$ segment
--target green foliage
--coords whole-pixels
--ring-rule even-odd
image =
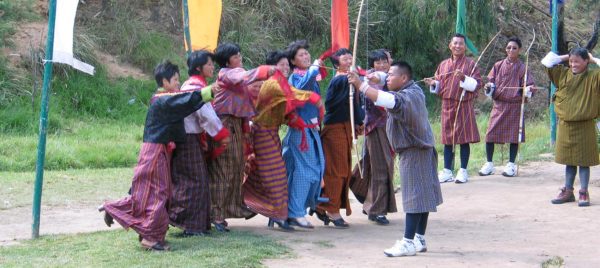
[[[146,72],[151,73],[154,67],[162,60],[168,59],[177,64],[182,68],[185,66],[183,46],[183,38],[174,39],[162,28],[147,22],[140,18],[138,2],[134,1],[112,1],[110,15],[94,17],[79,16],[80,22],[88,35],[93,35],[93,38],[97,40],[99,47],[113,55],[118,55],[122,61],[131,63],[139,67]],[[168,25],[169,22],[163,22],[158,26]],[[87,14],[85,9],[81,14]],[[147,29],[154,26],[158,28]]]
[[[216,234],[210,237],[197,237],[183,238],[179,237],[181,231],[170,231],[167,237],[171,244],[172,251],[161,253],[153,253],[142,250],[137,241],[137,233],[120,231],[97,232],[88,234],[47,236],[35,240],[25,241],[20,245],[0,248],[0,266],[5,267],[261,267],[262,259],[282,257],[289,253],[289,249],[270,238],[249,233],[233,231],[226,234]]]
[[[440,0],[423,0],[394,2],[382,0],[371,0],[374,6],[370,8],[369,20],[376,21],[369,28],[369,43],[372,48],[384,47],[391,50],[394,58],[402,59],[410,63],[413,67],[417,77],[427,77],[432,76],[439,62],[443,59],[449,57],[448,45],[450,38],[454,33],[456,18],[456,1]],[[492,5],[489,1],[469,0],[467,4],[467,35],[480,50],[488,43],[490,34],[496,33],[492,11]]]
[[[70,128],[69,121],[92,120],[96,119],[107,120],[113,119],[124,123],[132,122],[143,123],[148,102],[156,87],[154,82],[149,80],[137,80],[130,78],[121,78],[114,81],[109,80],[103,70],[99,68],[95,76],[91,76],[72,69],[65,69],[64,77],[56,76],[53,80],[50,99],[50,113],[49,133],[56,133],[60,130],[66,131]],[[0,109],[0,131],[7,133],[37,133],[39,106],[39,95],[33,102],[28,98],[24,97],[11,101]]]

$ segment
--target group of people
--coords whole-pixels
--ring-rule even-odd
[[[438,158],[423,91],[413,77],[411,65],[403,61],[392,61],[389,50],[381,49],[370,52],[367,72],[352,69],[353,56],[350,50],[343,48],[312,61],[306,40],[294,41],[285,50],[268,53],[265,64],[251,70],[244,70],[240,46],[230,43],[219,44],[214,53],[204,50],[192,51],[187,60],[189,78],[180,87],[178,67],[168,62],[159,63],[154,73],[159,88],[151,99],[145,125],[143,142],[129,195],[123,199],[106,202],[99,208],[108,227],[116,221],[125,228],[132,228],[138,233],[141,246],[150,250],[170,250],[165,238],[169,224],[183,229],[182,236],[205,236],[213,226],[217,232],[229,232],[227,218],[252,218],[256,213],[268,217],[268,227],[291,231],[297,228],[314,229],[306,215],[315,215],[325,225],[333,224],[335,228],[350,228],[339,210],[350,216],[349,191],[353,191],[369,220],[380,225],[388,225],[387,213],[397,212],[393,183],[394,159],[398,156],[403,208],[406,214],[404,238],[383,252],[389,256],[407,256],[426,251],[425,233],[429,215],[443,202],[440,183],[452,181],[463,183],[468,181],[469,144],[479,141],[473,105],[479,88],[483,88],[495,102],[486,136],[487,163],[480,170],[480,176],[494,173],[492,161],[494,143],[510,143],[510,161],[502,175],[514,176],[518,144],[524,141],[524,126],[519,124],[521,102],[535,94],[535,86],[519,56],[522,44],[518,38],[510,38],[506,46],[507,58],[496,63],[488,76],[488,83],[484,85],[475,61],[465,56],[465,37],[457,33],[448,44],[453,57],[441,62],[434,76],[423,80],[442,101],[442,143],[444,147],[444,169],[437,171]],[[557,113],[560,119],[556,161],[567,165],[567,183],[554,203],[573,201],[573,182],[578,165],[582,182],[579,201],[589,201],[584,176],[589,180],[589,166],[598,164],[598,155],[592,135],[593,119],[598,116],[599,72],[587,71],[587,63],[594,58],[576,51],[569,57],[571,68],[553,66],[568,58],[556,56],[546,61],[549,75],[557,85]],[[352,169],[353,134],[365,136],[364,149],[356,166]],[[319,83],[327,75],[326,58],[330,58],[335,70],[323,100]],[[461,165],[455,179],[452,172],[455,145],[460,145]],[[221,67],[214,83],[208,84],[215,70],[214,61]],[[279,134],[281,125],[289,126],[282,141]],[[588,109],[572,110],[573,105],[582,105]],[[586,136],[586,140],[572,139],[574,135]],[[578,66],[571,58],[583,59]]]

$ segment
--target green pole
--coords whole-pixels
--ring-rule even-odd
[[[559,9],[557,0],[552,0],[552,51],[558,54],[558,39],[559,17]],[[550,102],[550,107],[549,111],[550,113],[551,135],[551,144],[554,145],[556,140],[556,135],[557,121],[555,112],[555,108],[553,102]],[[556,86],[551,82],[550,99],[556,91]]]
[[[184,34],[185,40],[187,47],[187,51],[186,51],[188,56],[190,55],[192,51],[191,42],[191,38],[189,28],[189,17],[188,2],[187,0],[183,0],[183,7],[184,27]]]
[[[34,187],[33,204],[33,212],[32,239],[39,238],[40,216],[41,199],[42,193],[44,165],[45,160],[46,136],[48,121],[48,108],[50,84],[52,75],[52,63],[54,32],[55,19],[56,15],[55,11],[56,7],[56,0],[49,0],[49,9],[48,30],[46,48],[44,67],[44,73],[42,95],[40,113],[39,139],[38,146],[38,150],[36,166],[36,178]]]

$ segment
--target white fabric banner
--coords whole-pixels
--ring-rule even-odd
[[[94,73],[94,67],[88,64],[74,58],[73,53],[73,36],[75,17],[79,0],[57,0],[56,7],[56,15],[54,31],[54,42],[52,62],[67,64],[83,72],[93,75]]]

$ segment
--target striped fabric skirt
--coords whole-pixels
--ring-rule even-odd
[[[167,153],[165,144],[143,143],[141,149],[138,162],[134,172],[131,190],[131,195],[119,200],[111,202],[105,202],[104,207],[106,212],[110,215],[121,225],[126,229],[132,228],[145,239],[152,242],[163,242],[169,226],[169,216],[167,210],[167,205],[171,192],[170,158]]]
[[[172,167],[172,176],[173,192],[169,206],[169,214],[171,225],[175,226],[188,231],[197,232],[210,230],[210,202],[209,181],[207,169],[204,157],[204,152],[201,147],[199,134],[187,134],[185,143],[178,144],[173,154]]]
[[[503,144],[504,143],[519,143],[518,137],[521,106],[521,102],[514,103],[495,101],[493,107],[490,117],[489,124],[486,135],[486,142],[491,143]],[[523,136],[521,142],[525,142],[525,128],[523,128]]]
[[[597,166],[600,162],[598,152],[596,127],[595,120],[579,121],[568,121],[558,120],[557,137],[555,147],[555,162],[561,164],[575,166]]]
[[[232,116],[227,115],[219,117],[224,125],[230,132],[231,141],[223,153],[215,159],[208,159],[207,164],[209,175],[209,182],[211,205],[211,221],[221,221],[230,218],[244,218],[249,216],[253,213],[247,209],[243,203],[242,190],[242,184],[244,176],[245,157],[244,152],[244,135],[242,131],[242,119]],[[209,142],[209,150],[216,148],[219,144],[211,140]]]
[[[267,217],[282,220],[287,219],[288,211],[288,183],[285,165],[281,153],[281,142],[278,133],[278,127],[263,128],[255,124],[253,127],[253,140],[255,159],[255,169],[250,171],[243,186],[244,202],[251,210]]]
[[[393,156],[391,151],[391,147],[386,134],[385,127],[377,127],[370,134],[366,136],[366,147],[368,151],[368,158],[365,159],[366,163],[364,166],[363,174],[369,182],[368,193],[362,209],[370,215],[385,215],[389,212],[397,212],[396,202],[394,194],[393,181],[393,171],[394,167]]]
[[[447,99],[442,99],[441,123],[441,143],[445,145],[476,143],[480,141],[480,137],[476,122],[473,100],[462,101],[459,110],[458,107],[459,101]],[[458,108],[458,116],[455,115]],[[456,117],[456,126],[454,123]]]
[[[402,191],[403,208],[405,213],[416,213],[433,212],[437,211],[437,206],[443,202],[440,184],[438,180],[437,171],[438,158],[435,148],[428,148],[424,149],[418,148],[409,148],[398,153],[399,159],[399,168],[401,181]]]
[[[332,213],[338,213],[341,208],[346,209],[346,215],[351,215],[351,208],[348,197],[349,191],[349,183],[351,175],[351,147],[352,141],[351,130],[351,126],[349,122],[325,125],[321,134],[323,149],[325,156],[325,167],[323,197],[329,198],[329,202],[319,204],[317,208],[321,211],[326,211]]]

